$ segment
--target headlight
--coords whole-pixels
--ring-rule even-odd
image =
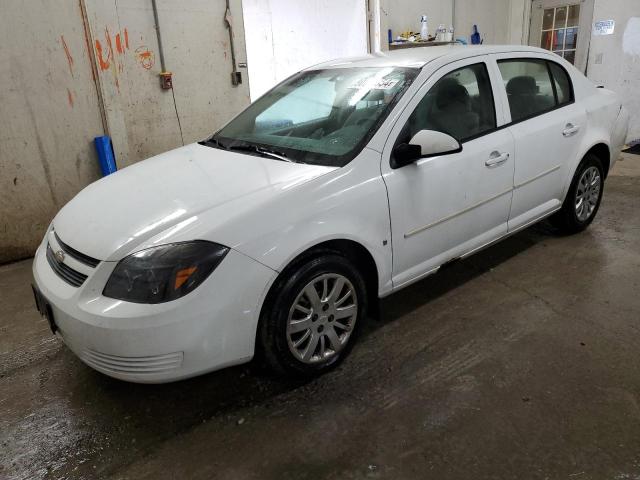
[[[227,247],[211,242],[198,240],[190,242],[178,243],[149,248],[130,255],[120,261],[112,273],[103,291],[104,296],[131,302],[153,304],[171,301],[186,295],[203,282],[218,265],[229,251]]]

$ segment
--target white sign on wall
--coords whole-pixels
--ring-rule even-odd
[[[602,20],[594,22],[593,31],[593,35],[610,35],[614,33],[615,24],[615,20]]]

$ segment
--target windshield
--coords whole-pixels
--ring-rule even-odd
[[[306,71],[297,74],[280,84],[260,98],[216,134],[213,138],[215,147],[231,149],[241,149],[249,153],[260,154],[271,152],[292,161],[331,166],[343,166],[356,156],[377,129],[420,70],[408,68],[384,67],[369,68],[361,67]]]

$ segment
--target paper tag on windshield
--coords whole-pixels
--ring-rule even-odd
[[[398,79],[382,79],[375,84],[370,87],[371,90],[387,90],[392,88],[398,83]],[[353,89],[361,89],[367,87],[367,83],[369,82],[369,79],[365,78],[364,79],[360,79],[349,86],[348,88]]]
[[[398,79],[383,79],[373,86],[372,89],[379,90],[388,90],[392,88],[398,83]]]

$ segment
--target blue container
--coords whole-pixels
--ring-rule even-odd
[[[117,167],[110,137],[108,136],[102,136],[98,137],[95,137],[94,142],[97,152],[102,175],[106,176],[117,171]]]

